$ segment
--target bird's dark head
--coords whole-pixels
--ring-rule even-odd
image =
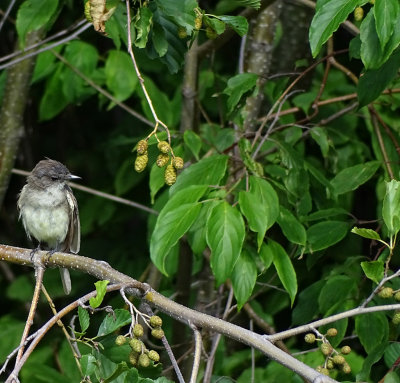
[[[57,161],[49,159],[47,159],[39,162],[32,171],[28,178],[28,183],[36,185],[37,187],[44,188],[53,185],[58,184],[62,184],[69,180],[76,179],[80,178],[80,177],[72,175],[68,169],[61,163]]]

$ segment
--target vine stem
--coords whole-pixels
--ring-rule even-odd
[[[127,18],[127,24],[128,52],[131,58],[135,71],[140,83],[140,85],[145,96],[147,102],[150,108],[152,114],[155,121],[155,125],[154,130],[150,133],[149,137],[155,134],[158,142],[159,141],[156,133],[159,125],[160,125],[166,130],[168,141],[171,147],[171,138],[169,130],[166,124],[159,119],[157,114],[155,110],[151,99],[147,91],[144,80],[141,74],[134,55],[132,47],[131,28],[131,24],[130,1],[126,0]],[[172,148],[171,149],[171,153],[173,157],[175,157]]]

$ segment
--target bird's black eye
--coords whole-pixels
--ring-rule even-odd
[[[52,181],[56,181],[58,178],[54,176],[51,177]]]

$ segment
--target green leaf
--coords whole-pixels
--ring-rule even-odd
[[[322,209],[308,215],[304,220],[306,222],[318,220],[325,219],[330,217],[342,215],[347,217],[348,213],[345,209],[341,208],[330,208],[328,209]]]
[[[262,243],[266,232],[275,222],[279,214],[279,202],[277,194],[271,185],[264,179],[254,176],[250,176],[250,191],[241,191],[239,194],[239,203],[241,211],[246,218],[249,224],[251,230],[258,233],[258,249],[260,249]]]
[[[393,32],[383,50],[382,50],[376,30],[375,20],[373,16],[373,12],[369,12],[363,21],[360,27],[361,51],[361,58],[366,69],[378,69],[382,64],[386,62],[392,53],[400,44],[400,18],[396,18],[396,23],[394,27]]]
[[[383,202],[382,213],[383,219],[391,235],[395,235],[399,232],[400,228],[400,181],[392,180],[386,183],[386,193]]]
[[[171,249],[176,245],[178,241],[189,229],[197,218],[201,208],[201,204],[197,202],[204,194],[207,190],[207,186],[199,185],[193,185],[174,194],[161,211],[156,223],[150,242],[150,255],[152,260],[155,265],[163,274],[167,275],[165,264],[168,255]]]
[[[353,233],[361,236],[368,239],[379,240],[381,240],[379,233],[371,229],[361,228],[355,227],[350,231]]]
[[[361,228],[354,227],[351,231],[353,233],[361,236],[368,239],[381,240],[379,233],[371,229]]]
[[[326,130],[320,127],[315,127],[310,130],[311,137],[316,141],[316,142],[319,146],[321,150],[323,157],[327,157],[329,150],[329,142]]]
[[[355,279],[345,275],[336,275],[329,278],[321,290],[318,300],[320,311],[325,315],[326,313],[334,311],[336,306],[340,305],[342,302],[346,301],[348,296],[352,293],[352,290],[356,288],[356,281]]]
[[[237,105],[244,94],[251,91],[255,88],[258,77],[255,73],[243,73],[232,77],[228,80],[227,85],[223,92],[229,96],[227,102],[228,109],[228,113],[231,113]]]
[[[253,259],[247,250],[244,248],[234,267],[232,275],[232,284],[234,292],[235,297],[237,301],[238,307],[239,312],[243,306],[252,294],[257,278],[257,268],[255,263]]]
[[[68,104],[68,101],[66,97],[63,92],[60,92],[63,86],[63,70],[62,72],[63,64],[59,63],[56,70],[48,80],[46,83],[45,91],[40,101],[39,110],[39,120],[43,121],[51,119],[61,112]]]
[[[359,101],[359,107],[367,105],[379,97],[389,84],[397,75],[400,64],[400,50],[398,49],[379,69],[373,70],[367,70],[360,78],[357,87],[357,93]]]
[[[151,36],[153,45],[159,57],[164,57],[168,50],[168,42],[166,38],[164,30],[160,24],[156,23],[155,23],[153,27]]]
[[[218,286],[231,276],[234,267],[240,255],[245,235],[245,229],[242,217],[238,210],[230,205],[225,200],[216,205],[212,210],[207,221],[207,226],[206,241],[211,250],[211,267],[216,278],[216,282]]]
[[[195,157],[198,162],[199,158],[199,154],[201,149],[202,143],[202,141],[200,137],[195,133],[191,130],[185,130],[183,137],[185,144],[191,151]]]
[[[106,83],[108,88],[114,96],[116,98],[120,101],[127,100],[135,90],[138,81],[132,62],[128,54],[122,51],[114,50],[110,50],[106,62],[105,67]]]
[[[386,364],[386,366],[393,366],[397,360],[400,354],[400,344],[396,342],[394,343],[389,344],[385,351],[384,355],[384,359]]]
[[[346,235],[348,231],[349,226],[346,222],[340,221],[325,221],[313,225],[308,228],[307,233],[307,238],[311,248],[311,251],[317,251],[322,250],[331,246],[342,240]]]
[[[384,379],[384,383],[400,383],[400,378],[396,372],[394,371],[390,371],[385,375]]]
[[[169,17],[176,22],[179,26],[184,27],[189,35],[192,33],[194,26],[195,18],[195,14],[194,10],[198,5],[196,0],[181,0],[178,2],[175,0],[154,0],[157,6],[165,15]]]
[[[394,27],[399,16],[399,2],[391,0],[381,0],[377,1],[373,8],[376,27],[377,32],[382,50],[383,50],[390,37],[392,36]]]
[[[91,307],[95,309],[96,308],[100,306],[103,300],[106,293],[106,289],[109,282],[108,280],[100,280],[102,281],[97,281],[95,284],[97,294],[96,297],[94,297],[90,298],[89,302]]]
[[[322,6],[318,7],[317,11],[313,19],[310,27],[309,38],[313,57],[315,58],[318,54],[322,46],[348,17],[349,14],[360,4],[360,0],[336,0],[332,1],[324,1]]]
[[[379,344],[376,348],[372,350],[366,358],[363,364],[362,370],[357,374],[356,379],[357,382],[361,381],[365,381],[369,379],[372,366],[380,360],[387,346],[386,344]]]
[[[85,75],[90,78],[92,77],[97,65],[98,59],[98,53],[95,47],[91,44],[80,41],[72,41],[66,46],[64,57],[71,65],[75,67]],[[74,72],[67,65],[64,69],[63,80],[63,92],[69,102],[81,102],[89,96],[95,93],[95,90],[87,85],[85,81]]]
[[[124,3],[119,3],[114,12],[110,18],[105,23],[107,35],[112,39],[118,51],[121,47],[121,38],[124,43],[127,46],[126,20],[127,17],[126,12],[126,7]],[[132,27],[132,41],[134,38],[133,32],[136,31]]]
[[[248,23],[246,18],[242,16],[235,16],[219,15],[218,18],[219,19],[231,27],[238,35],[242,37],[247,34],[248,28]]]
[[[6,293],[7,298],[12,300],[16,300],[21,302],[25,302],[31,300],[34,292],[34,286],[31,279],[28,275],[22,275],[17,277],[10,282],[7,288]]]
[[[94,373],[96,366],[96,359],[93,355],[89,354],[85,354],[87,355],[82,355],[82,357],[80,359],[80,364],[82,369],[82,373],[86,376],[88,376]]]
[[[134,44],[139,48],[145,48],[147,44],[148,38],[152,23],[152,18],[153,14],[148,7],[143,6],[139,8],[139,9],[135,19],[136,37]]]
[[[129,311],[124,309],[117,309],[111,314],[107,314],[106,316],[100,325],[97,336],[104,336],[109,334],[117,330],[122,327],[131,323],[132,319],[131,315]]]
[[[90,318],[89,313],[85,309],[80,306],[78,308],[78,313],[79,321],[82,333],[85,333],[89,326],[90,322]]]
[[[357,165],[341,170],[331,181],[331,183],[334,188],[336,195],[340,195],[356,189],[361,185],[368,181],[376,172],[380,165],[380,161],[372,161]]]
[[[371,313],[355,317],[355,327],[356,333],[366,352],[369,353],[376,347],[382,344],[387,342],[388,335],[389,329],[387,320],[385,314],[377,312],[378,313]]]
[[[25,44],[25,40],[27,33],[37,30],[43,27],[52,20],[54,15],[57,10],[58,4],[58,0],[27,0],[21,4],[18,10],[16,22],[16,27],[21,47],[24,48]]]
[[[218,35],[222,34],[225,30],[226,24],[218,18],[203,16],[203,23],[206,25],[210,26]]]
[[[297,292],[297,280],[296,273],[294,269],[291,261],[288,255],[283,247],[278,243],[274,241],[269,239],[265,247],[265,251],[270,253],[272,257],[274,265],[277,271],[278,276],[283,286],[288,293],[291,300],[292,306]]]
[[[285,208],[281,206],[279,216],[277,217],[277,221],[287,239],[292,242],[298,244],[305,246],[306,242],[306,231],[304,227],[290,211]]]
[[[311,322],[314,318],[319,312],[318,297],[322,288],[325,282],[320,280],[303,289],[298,296],[297,303],[292,312],[292,326],[300,325],[306,323]]]
[[[224,155],[215,155],[205,158],[183,170],[177,179],[176,183],[170,188],[170,196],[181,190],[186,188],[191,185],[218,185],[225,174],[226,170],[228,157]]]
[[[259,251],[259,255],[264,265],[266,271],[269,267],[270,267],[273,261],[273,255],[269,248],[267,246],[265,242],[263,242]]]
[[[166,169],[158,167],[155,162],[150,171],[150,176],[149,185],[150,189],[151,203],[154,204],[155,199],[154,201],[155,196],[160,189],[165,185],[164,174],[165,170]]]
[[[384,275],[384,263],[381,261],[371,261],[369,262],[361,262],[361,266],[367,278],[371,279],[371,280],[377,284],[383,279]]]

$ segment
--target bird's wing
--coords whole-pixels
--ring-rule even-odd
[[[80,224],[78,206],[76,199],[70,187],[66,184],[66,194],[69,207],[70,215],[70,219],[69,228],[66,240],[66,244],[69,249],[70,253],[79,253],[80,247]]]

